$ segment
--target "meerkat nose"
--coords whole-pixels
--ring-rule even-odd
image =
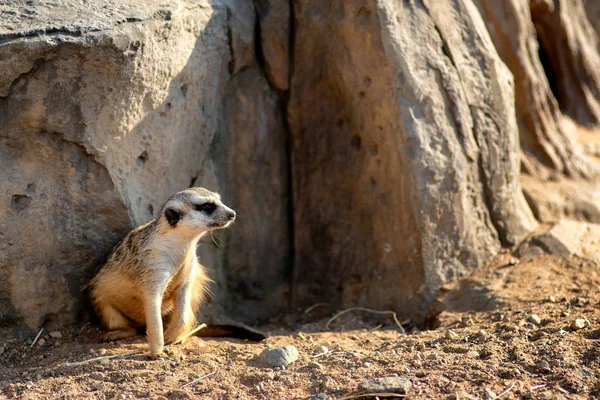
[[[236,216],[236,215],[235,211],[231,210],[233,211],[227,213],[228,219],[230,220],[234,220]]]

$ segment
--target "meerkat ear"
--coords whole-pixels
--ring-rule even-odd
[[[172,208],[167,208],[164,213],[167,220],[169,224],[170,225],[174,227],[180,220],[182,216],[181,212]]]

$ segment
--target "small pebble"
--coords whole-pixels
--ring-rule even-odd
[[[96,380],[103,380],[104,378],[104,374],[100,372],[96,372],[88,374],[89,378]]]
[[[487,400],[492,400],[496,398],[496,393],[494,392],[489,388],[485,388],[484,391],[484,398]]]
[[[417,350],[422,352],[426,350],[426,347],[424,343],[419,343],[417,346]]]
[[[285,367],[294,362],[298,359],[299,352],[295,346],[286,346],[277,348],[263,350],[259,357],[263,362],[270,366],[275,367]]]
[[[555,297],[551,295],[550,297],[549,295],[548,301],[552,303],[556,303],[557,301]]]
[[[573,330],[579,330],[584,328],[589,325],[589,321],[585,319],[576,319],[571,323],[570,328]]]
[[[40,338],[37,342],[38,347],[39,346],[43,346],[46,342],[44,338]]]
[[[548,373],[551,372],[551,367],[549,363],[545,360],[542,360],[536,364],[536,367],[542,372]]]
[[[103,348],[101,349],[99,349],[98,352],[100,355],[105,355],[107,352],[107,350]]]
[[[55,339],[59,339],[63,337],[62,333],[59,331],[53,331],[49,333],[49,336]]]
[[[529,322],[531,322],[531,323],[539,326],[541,323],[541,319],[538,315],[534,314],[531,314],[529,318]]]
[[[426,360],[437,360],[438,358],[438,354],[435,352],[431,352],[433,353],[428,354],[426,358],[428,359]]]
[[[457,340],[460,338],[459,335],[455,332],[452,330],[450,329],[446,331],[445,334],[446,339],[451,340]]]
[[[323,353],[327,353],[329,351],[327,347],[323,346],[319,346],[316,348],[316,352],[319,354]]]
[[[175,389],[176,390],[173,390],[171,395],[170,398],[173,399],[190,399],[194,398],[187,392],[188,391]]]
[[[388,393],[407,394],[412,386],[410,380],[402,377],[386,377],[382,378],[378,378],[370,379],[359,384],[358,389],[363,392],[374,393]]]
[[[323,368],[323,366],[317,362],[316,362],[313,361],[308,363],[308,367],[312,369],[322,370]]]
[[[5,352],[5,348],[2,346],[0,346],[0,355],[1,355]]]
[[[352,335],[351,334],[350,339],[355,340],[359,340],[359,337],[356,335]]]

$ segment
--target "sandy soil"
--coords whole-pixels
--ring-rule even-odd
[[[143,336],[114,344],[99,344],[100,331],[96,326],[86,325],[61,330],[61,339],[42,334],[34,347],[25,342],[11,342],[0,345],[5,350],[0,356],[0,399],[80,398],[115,399],[143,398],[160,399],[212,398],[219,399],[321,399],[340,398],[356,393],[359,384],[369,378],[394,376],[405,377],[413,383],[407,398],[476,399],[496,398],[585,399],[600,396],[600,268],[591,261],[533,253],[519,258],[503,253],[475,275],[447,288],[437,307],[444,312],[429,319],[436,329],[421,332],[408,324],[409,334],[400,334],[389,317],[350,312],[331,323],[331,332],[324,331],[326,319],[300,325],[294,330],[274,326],[266,327],[272,336],[266,341],[274,346],[295,345],[300,353],[298,360],[284,369],[266,367],[257,358],[267,343],[246,343],[238,340],[190,338],[186,343],[169,348],[168,357],[153,361],[146,358],[145,353],[76,365],[68,364],[147,348]],[[312,313],[335,313],[322,307],[301,317],[309,319]],[[585,327],[576,330],[572,323],[581,318]],[[321,346],[330,351],[324,355]]]

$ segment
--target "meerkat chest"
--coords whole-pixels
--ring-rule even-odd
[[[164,297],[168,297],[172,295],[178,288],[187,282],[192,282],[195,278],[197,272],[198,264],[195,255],[192,257],[186,257],[176,266],[171,270],[171,277],[167,285],[164,293]]]

